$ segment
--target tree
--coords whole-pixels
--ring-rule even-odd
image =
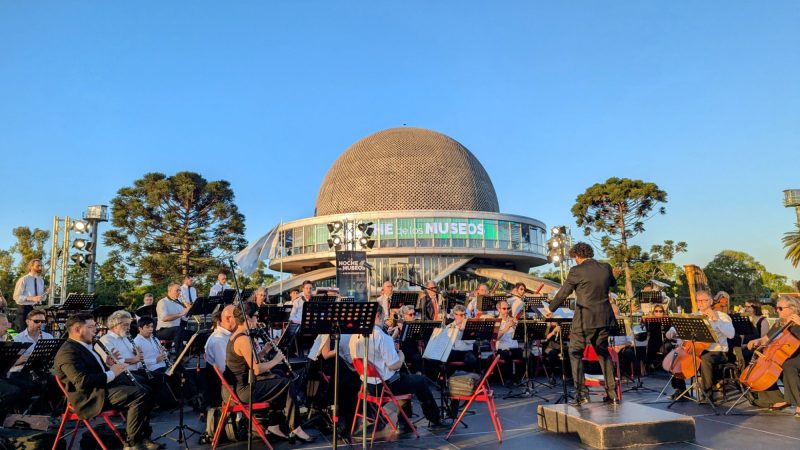
[[[26,226],[13,228],[12,232],[18,241],[11,248],[11,253],[18,253],[21,258],[19,262],[19,273],[27,273],[27,265],[30,260],[35,259],[40,259],[44,263],[45,252],[44,247],[46,242],[50,236],[50,232],[36,228],[32,230]]]
[[[0,296],[3,296],[9,303],[12,299],[13,291],[16,282],[17,273],[14,269],[14,260],[13,255],[11,252],[4,250],[0,250]]]
[[[234,195],[227,181],[207,181],[201,175],[190,172],[181,172],[169,177],[160,173],[148,173],[141,179],[135,181],[133,186],[120,189],[112,202],[112,229],[103,234],[105,244],[114,247],[126,265],[134,268],[134,277],[138,283],[145,277],[157,283],[167,279],[189,274],[206,273],[220,261],[245,247],[246,242],[243,236],[245,228],[244,219],[234,202]]]
[[[625,277],[625,287],[626,297],[631,298],[633,294],[630,262],[632,258],[629,240],[644,231],[644,222],[655,213],[666,214],[665,206],[655,207],[659,203],[666,203],[667,195],[665,191],[660,190],[656,184],[643,181],[611,177],[605,183],[592,185],[582,194],[578,196],[571,210],[579,227],[583,227],[585,236],[591,235],[593,231],[602,233],[601,242],[602,249],[610,259],[622,266]]]
[[[800,223],[797,223],[795,231],[785,233],[785,235],[782,240],[784,245],[787,249],[787,252],[785,256],[795,268],[800,264]]]
[[[628,252],[631,269],[631,282],[637,288],[642,287],[652,279],[668,283],[671,287],[668,294],[674,296],[679,294],[680,277],[684,270],[673,262],[675,254],[686,252],[688,247],[685,242],[677,242],[670,240],[666,240],[661,244],[652,245],[649,252],[645,252],[637,245],[631,245]],[[617,280],[621,283],[624,290],[624,280]],[[610,261],[613,265],[616,261]]]
[[[703,270],[709,282],[709,286],[712,292],[723,290],[727,292],[738,302],[744,301],[748,298],[758,298],[774,296],[777,292],[787,292],[793,289],[787,285],[787,277],[768,272],[764,266],[747,253],[730,250],[725,250],[716,255]]]

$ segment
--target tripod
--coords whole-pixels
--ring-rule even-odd
[[[564,403],[568,403],[570,399],[574,399],[574,397],[569,394],[568,390],[566,374],[566,366],[564,357],[565,351],[563,339],[564,334],[569,332],[570,322],[562,322],[561,326],[561,330],[559,333],[559,342],[560,352],[559,356],[561,367],[562,388],[563,390],[561,396],[553,404]]]
[[[522,320],[522,325],[524,344],[524,351],[529,351],[529,356],[524,358],[525,364],[525,370],[522,381],[517,385],[524,388],[521,393],[513,393],[510,391],[503,399],[516,398],[526,398],[535,397],[547,402],[546,398],[538,394],[535,387],[535,381],[530,377],[531,351],[529,337],[531,333],[540,335],[540,339],[544,337],[545,331],[547,326],[546,322],[535,322],[529,326],[529,320]],[[515,329],[515,339],[518,332]]]
[[[177,442],[179,444],[183,444],[183,447],[188,450],[189,448],[187,441],[193,435],[201,435],[203,432],[193,429],[184,423],[184,411],[185,401],[184,397],[185,377],[185,369],[180,365],[190,350],[194,345],[199,333],[195,333],[191,337],[189,341],[183,350],[167,373],[166,376],[172,376],[176,370],[179,371],[180,378],[179,391],[179,403],[178,407],[179,415],[179,421],[178,425],[157,437],[156,440],[166,437]],[[171,438],[168,436],[177,431],[178,433],[177,439]],[[190,432],[187,436],[187,430]]]

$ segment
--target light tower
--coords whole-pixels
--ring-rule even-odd
[[[790,208],[795,208],[796,213],[797,217],[797,223],[800,224],[800,189],[791,189],[787,190],[784,190],[784,206]]]

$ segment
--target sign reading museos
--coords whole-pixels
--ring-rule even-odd
[[[387,238],[397,237],[402,238],[406,237],[429,238],[484,238],[487,227],[482,219],[450,219],[446,218],[422,219],[397,219],[397,221],[379,221],[377,228],[378,235]],[[493,232],[488,234],[496,234],[497,222],[493,221]],[[489,239],[493,236],[485,236]]]

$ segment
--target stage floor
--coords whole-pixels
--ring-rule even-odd
[[[537,398],[515,399],[502,399],[510,388],[494,385],[497,406],[504,430],[502,444],[498,443],[484,405],[478,405],[474,408],[477,414],[465,418],[469,428],[460,426],[448,442],[444,439],[448,429],[438,430],[434,433],[421,426],[419,440],[412,433],[399,436],[384,432],[379,433],[373,448],[384,449],[479,449],[529,450],[534,447],[552,449],[589,448],[582,445],[576,436],[557,434],[539,430],[536,424],[536,407],[542,400]],[[673,405],[670,411],[693,416],[696,421],[696,441],[637,448],[679,449],[693,448],[716,449],[739,449],[768,448],[773,450],[800,448],[800,419],[794,418],[791,408],[778,412],[754,408],[743,401],[730,417],[722,415],[728,408],[719,407],[720,415],[714,415],[710,408],[686,401]],[[641,403],[665,410],[669,403],[663,396],[658,403],[653,403],[667,380],[664,376],[643,378],[645,387],[653,390],[630,391],[623,394],[623,401]],[[313,432],[318,437],[316,442],[303,446],[279,442],[273,444],[274,449],[316,449],[331,448],[329,437]],[[162,413],[153,418],[153,426],[156,436],[177,424],[177,413],[167,414]],[[560,385],[553,388],[539,387],[537,392],[551,402],[559,397],[561,390]],[[203,425],[198,421],[197,414],[189,410],[186,414],[187,424],[195,428],[202,429]],[[189,438],[189,447],[193,449],[205,449],[211,446],[198,444],[198,437]],[[218,447],[231,450],[247,448],[244,443],[222,445]],[[173,441],[160,440],[168,443],[168,449],[183,448]],[[264,448],[261,440],[254,440],[254,448]],[[360,440],[353,441],[353,448],[361,448]],[[415,401],[415,414],[421,414],[418,407]],[[599,401],[598,397],[593,397],[593,401]],[[420,426],[428,421],[422,420]]]

